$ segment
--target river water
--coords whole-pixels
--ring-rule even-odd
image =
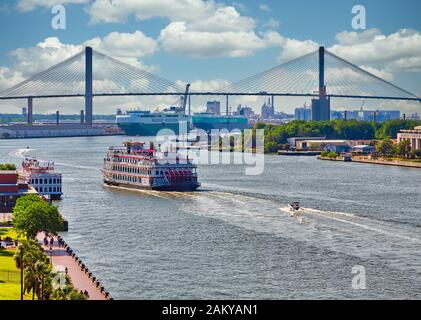
[[[63,172],[64,198],[58,203],[61,212],[69,222],[70,230],[63,235],[70,245],[100,280],[115,299],[333,299],[394,299],[421,298],[421,170],[377,165],[319,161],[314,158],[265,156],[265,170],[261,176],[247,176],[243,165],[199,165],[198,172],[202,186],[198,192],[182,193],[119,190],[103,186],[100,171],[108,145],[119,145],[126,137],[83,137],[0,141],[0,161],[11,161],[19,164],[28,146],[38,158],[55,161],[57,171]],[[286,207],[290,201],[300,201],[304,207],[302,223],[290,216]],[[355,287],[358,278],[360,286]]]

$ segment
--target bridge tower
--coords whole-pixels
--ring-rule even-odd
[[[33,99],[32,97],[28,97],[27,102],[27,123],[30,125],[34,124],[33,123]]]
[[[312,99],[312,120],[317,121],[326,121],[330,120],[330,100],[327,96],[325,81],[325,48],[320,46],[319,51],[319,86],[318,99]]]
[[[86,47],[85,50],[85,124],[92,126],[93,104],[93,51],[91,47]]]

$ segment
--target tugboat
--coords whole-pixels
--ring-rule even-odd
[[[157,152],[154,147],[152,142],[148,149],[143,142],[132,142],[128,141],[123,143],[123,147],[110,147],[104,161],[104,165],[102,170],[104,184],[110,186],[118,186],[137,189],[143,189],[163,191],[195,191],[200,185],[197,176],[197,167],[188,159],[182,159],[177,150],[176,152]]]
[[[42,162],[33,157],[26,156],[22,163],[22,169],[19,173],[19,176],[22,182],[32,186],[40,195],[48,197],[51,200],[60,200],[62,195],[62,174],[60,173],[54,172],[54,162]]]

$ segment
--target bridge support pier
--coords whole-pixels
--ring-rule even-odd
[[[229,113],[229,97],[230,96],[226,95],[226,114],[228,117]]]
[[[85,122],[87,125],[92,126],[93,118],[93,60],[93,51],[91,47],[86,47],[85,52]]]
[[[27,103],[27,123],[30,125],[34,124],[33,123],[33,98],[31,97],[29,97]]]

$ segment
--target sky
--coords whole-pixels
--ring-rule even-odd
[[[0,92],[5,89],[79,52],[87,45],[113,57],[173,81],[191,82],[195,89],[210,91],[270,68],[312,51],[322,44],[330,51],[359,66],[421,97],[421,2],[417,0],[360,0],[356,1],[340,0],[257,0],[215,1],[193,0],[2,0],[0,6]],[[98,98],[95,102],[95,113],[113,113],[117,107],[124,109],[161,107],[173,102],[174,98]],[[35,111],[54,112],[58,108],[64,112],[78,113],[84,103],[78,99],[44,100],[35,101]],[[365,108],[399,109],[405,112],[421,112],[419,103],[381,101],[377,102],[364,102]],[[293,112],[294,108],[310,102],[300,98],[278,98],[276,102],[277,111]],[[63,4],[66,15],[66,28],[57,30],[52,28],[52,7]],[[366,13],[366,29],[354,30],[352,23],[355,16],[351,11],[356,4],[364,6]],[[19,112],[25,101],[0,101],[0,112]],[[233,106],[240,103],[249,105],[258,111],[264,100],[251,97],[244,97],[231,100]],[[338,100],[333,102],[333,108],[359,108],[364,101],[344,101]],[[195,98],[192,102],[194,111],[204,110],[205,98]]]

